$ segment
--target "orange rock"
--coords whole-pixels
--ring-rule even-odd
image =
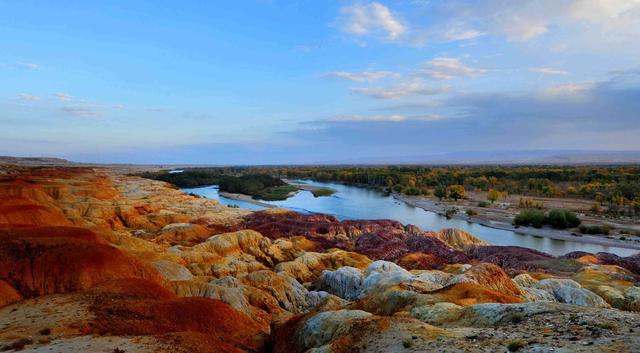
[[[464,306],[482,303],[520,303],[524,301],[521,298],[499,292],[494,290],[488,289],[478,284],[472,283],[458,283],[431,293],[438,295],[445,301]]]
[[[90,332],[96,334],[107,335],[162,335],[171,334],[167,338],[172,339],[179,337],[199,337],[195,340],[186,341],[187,346],[196,344],[202,337],[209,347],[206,351],[222,352],[261,351],[266,343],[266,337],[269,328],[261,326],[245,315],[237,311],[221,301],[207,298],[179,298],[154,300],[108,295],[97,296],[91,309],[95,316],[95,320],[91,324]],[[185,342],[181,340],[173,343],[179,346],[185,346]],[[202,351],[199,343],[194,351]]]
[[[433,268],[438,267],[441,263],[440,259],[432,254],[420,253],[410,253],[396,261],[398,265],[406,269],[416,269]]]
[[[85,289],[106,281],[123,278],[143,278],[162,283],[162,279],[158,272],[149,265],[126,253],[110,245],[97,242],[93,240],[81,239],[92,237],[78,232],[73,236],[41,237],[41,229],[36,229],[33,236],[28,236],[29,229],[20,229],[21,237],[11,237],[12,231],[6,231],[0,235],[0,278],[8,282],[25,297],[56,293],[61,293]]]
[[[4,200],[0,205],[0,224],[32,225],[37,226],[41,225],[64,226],[71,226],[72,224],[59,209],[34,204],[24,203],[23,200],[18,200],[14,199],[12,200]],[[15,204],[7,204],[9,201],[13,201]]]
[[[490,244],[478,238],[469,233],[460,229],[448,228],[447,229],[443,229],[438,232],[437,237],[446,243],[454,248],[459,250],[463,250],[470,245],[486,246]]]
[[[22,298],[20,294],[11,286],[6,282],[0,279],[0,308],[2,307],[21,300]]]
[[[212,235],[212,231],[202,225],[186,223],[181,223],[177,224],[170,224],[162,228],[157,235],[149,237],[157,243],[163,243],[173,245],[193,246],[204,241]]]
[[[599,264],[601,263],[599,259],[594,255],[586,255],[575,259],[577,261],[584,264]]]
[[[505,273],[503,269],[495,265],[487,263],[482,263],[484,264],[475,265],[462,275],[463,276],[472,279],[484,288],[494,290],[507,295],[516,297],[522,295],[522,293],[517,284]]]
[[[88,293],[96,295],[101,295],[116,296],[123,295],[131,298],[148,299],[173,299],[178,298],[174,293],[154,282],[148,280],[137,278],[128,278],[126,279],[118,279],[102,283],[89,290]]]
[[[32,227],[0,226],[0,239],[42,238],[65,238],[83,240],[101,243],[105,243],[102,237],[87,229],[75,227],[54,226]]]

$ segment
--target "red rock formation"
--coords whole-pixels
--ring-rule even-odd
[[[0,279],[0,308],[2,307],[21,300],[22,298],[20,294],[11,286],[6,282]]]
[[[53,226],[34,227],[18,226],[0,226],[0,236],[4,239],[46,238],[62,238],[75,239],[100,243],[106,243],[101,236],[87,229],[75,227]]]
[[[23,225],[32,225],[36,226],[41,225],[67,226],[73,225],[70,221],[65,218],[64,213],[58,209],[44,206],[36,204],[24,199],[18,198],[9,198],[3,199],[0,195],[0,225],[6,224]]]
[[[423,254],[421,261],[411,261],[404,259],[406,264],[411,263],[411,268],[428,269],[440,267],[444,264],[465,261],[466,257],[463,253],[454,249],[439,239],[434,232],[425,232],[414,226],[403,227],[399,222],[388,220],[338,221],[334,216],[320,214],[304,215],[289,211],[264,211],[254,213],[246,217],[241,227],[255,230],[270,238],[303,236],[319,245],[325,249],[334,247],[363,254],[375,260],[399,261],[410,253]]]
[[[47,228],[27,228],[5,229],[0,234],[0,278],[8,282],[25,297],[48,294],[69,292],[88,288],[105,281],[122,278],[147,278],[159,283],[163,280],[155,269],[138,259],[110,245],[96,241],[95,235],[85,230],[70,228],[56,229],[50,233],[46,233]]]
[[[306,215],[290,211],[274,210],[253,213],[245,217],[245,221],[241,224],[241,228],[255,230],[267,237],[274,239],[279,238],[288,238],[296,236],[303,236],[320,244],[325,248],[337,247],[342,248],[347,248],[351,246],[354,238],[365,233],[395,229],[401,231],[404,227],[399,222],[388,220],[340,221],[332,215],[318,214]]]
[[[433,233],[427,232],[414,233],[398,232],[389,233],[383,232],[363,234],[357,240],[353,251],[361,253],[375,260],[384,260],[403,263],[409,265],[411,269],[425,269],[440,268],[443,264],[464,262],[467,258],[464,254],[452,248],[434,236]],[[407,257],[410,253],[412,256]]]
[[[610,265],[616,265],[626,269],[634,273],[635,274],[640,275],[640,254],[638,254],[626,257],[621,257],[614,254],[606,253],[601,253],[596,254],[597,259],[603,264]]]
[[[95,316],[86,333],[105,335],[164,335],[160,340],[169,341],[175,346],[195,352],[225,352],[262,351],[269,327],[261,326],[250,318],[218,300],[205,298],[174,298],[171,293],[161,290],[155,283],[142,280],[125,281],[121,280],[115,283],[107,283],[92,290],[88,294],[92,300],[91,310]]]
[[[554,259],[553,256],[536,250],[522,247],[512,246],[472,246],[465,251],[469,257],[482,262],[491,263],[505,268],[509,268],[530,271],[540,270],[540,266],[535,262]]]
[[[504,294],[516,297],[521,296],[522,292],[513,280],[505,273],[503,269],[495,265],[487,263],[483,263],[474,266],[465,273],[464,276],[472,279],[480,285],[485,288],[497,291]]]
[[[596,254],[592,254],[587,252],[577,251],[563,255],[559,258],[564,259],[574,259],[583,263],[590,263],[619,266],[628,270],[639,276],[640,274],[640,253],[638,254],[626,257],[621,257],[614,254],[601,252]]]

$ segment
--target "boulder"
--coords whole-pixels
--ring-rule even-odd
[[[165,280],[170,281],[183,281],[190,280],[194,277],[189,270],[185,267],[177,263],[171,261],[165,260],[158,260],[150,263],[162,276]]]
[[[314,286],[318,289],[326,291],[339,297],[348,300],[353,300],[359,297],[362,289],[363,275],[358,269],[352,267],[346,266],[333,271],[323,271]]]
[[[305,320],[301,326],[296,331],[295,339],[301,352],[308,349],[320,347],[330,342],[340,335],[344,334],[349,325],[355,321],[368,318],[373,314],[358,310],[340,310],[336,311],[328,311],[317,314]]]

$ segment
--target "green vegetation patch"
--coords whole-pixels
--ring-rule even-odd
[[[269,201],[284,200],[289,196],[289,194],[298,190],[297,188],[284,182],[281,179],[264,174],[248,174],[237,177],[233,176],[222,176],[218,183],[220,191],[232,193],[238,193],[252,196],[255,199],[260,199]]]
[[[607,235],[611,234],[609,233],[615,228],[607,224],[605,224],[600,226],[598,225],[592,225],[590,226],[586,225],[582,225],[578,228],[580,232],[584,234],[603,235]]]
[[[139,174],[139,176],[156,180],[164,181],[181,188],[190,188],[217,184],[221,192],[236,193],[252,196],[255,199],[260,199],[269,201],[282,200],[286,199],[291,193],[297,191],[297,188],[284,182],[279,178],[266,174],[248,174],[236,176],[229,174],[241,172],[243,169],[238,170],[231,168],[193,168],[177,173],[170,173],[166,170],[157,172],[146,172]]]
[[[270,187],[263,189],[260,193],[250,195],[255,199],[260,199],[268,201],[272,201],[283,200],[287,199],[292,192],[298,191],[298,188],[291,185],[281,185],[283,186]]]
[[[137,175],[149,179],[150,179],[163,181],[174,185],[181,188],[191,188],[218,184],[222,175],[220,171],[204,168],[197,168],[195,169],[187,169],[182,172],[176,173],[170,173],[166,170],[155,172],[144,172]]]
[[[332,189],[326,188],[319,188],[311,191],[314,197],[318,197],[329,196],[333,195],[336,191]]]
[[[542,210],[535,208],[529,208],[521,211],[514,219],[514,225],[519,226],[532,226],[536,228],[540,228],[545,225],[549,225],[556,229],[561,229],[574,228],[580,225],[581,221],[574,213],[566,210],[556,209],[552,210],[547,214]]]

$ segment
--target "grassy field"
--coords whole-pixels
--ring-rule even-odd
[[[255,199],[259,199],[267,201],[285,200],[292,192],[295,192],[299,189],[290,185],[282,185],[280,186],[270,187],[264,189],[260,192],[251,196]]]
[[[316,197],[330,196],[334,194],[336,191],[332,189],[324,188],[319,188],[317,189],[311,190],[311,191],[315,198]]]

